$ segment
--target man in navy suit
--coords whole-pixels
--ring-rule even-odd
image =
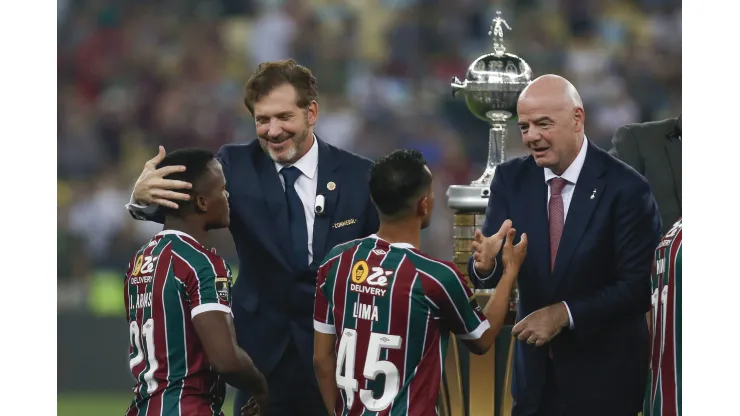
[[[316,80],[308,69],[288,60],[262,63],[245,88],[245,104],[254,117],[258,139],[249,143],[224,145],[217,154],[226,178],[231,212],[230,230],[240,259],[240,272],[233,289],[233,315],[238,343],[249,355],[267,378],[270,397],[269,415],[326,415],[313,370],[313,306],[317,270],[327,252],[337,244],[369,235],[378,230],[379,219],[370,198],[367,177],[372,161],[322,142],[312,131],[318,117]],[[189,184],[162,179],[178,167],[154,169],[164,152],[160,147],[160,155],[150,161],[137,182],[128,208],[135,218],[161,222],[154,205],[176,206],[176,199],[187,199],[187,195],[171,190],[186,188]],[[234,407],[235,414],[246,402],[251,393],[239,391]]]
[[[483,229],[477,232],[468,272],[478,287],[494,287],[501,275],[500,240],[494,233],[504,224],[530,236],[528,254],[521,268],[518,284],[520,299],[513,335],[517,337],[512,391],[514,398],[513,416],[545,415],[562,416],[635,416],[641,409],[649,357],[648,330],[645,315],[651,307],[650,276],[652,255],[660,237],[661,221],[654,198],[645,179],[631,168],[589,142],[584,135],[585,114],[579,94],[571,83],[559,76],[545,75],[535,80],[522,92],[518,104],[518,124],[530,156],[508,161],[498,166],[493,181]]]

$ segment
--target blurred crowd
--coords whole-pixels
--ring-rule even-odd
[[[144,162],[155,155],[159,144],[168,149],[195,146],[216,150],[225,143],[254,139],[254,124],[241,99],[244,84],[259,62],[291,57],[312,70],[318,79],[320,115],[315,131],[322,139],[373,159],[396,148],[414,147],[423,151],[435,176],[438,204],[422,249],[437,257],[450,258],[452,241],[452,214],[445,206],[447,186],[468,183],[482,173],[488,146],[488,126],[470,115],[462,99],[451,97],[450,77],[463,78],[468,65],[480,55],[491,51],[490,24],[498,9],[513,30],[504,33],[508,50],[527,60],[536,75],[555,72],[571,80],[583,98],[587,114],[587,137],[606,149],[615,129],[623,124],[678,116],[681,111],[681,4],[679,0],[235,0],[58,0],[58,275],[60,308],[86,308],[98,282],[110,282],[117,290],[130,256],[162,226],[133,220],[123,208]],[[215,245],[220,253],[236,266],[237,260],[228,232],[218,232]],[[506,148],[508,157],[525,154],[513,122]]]

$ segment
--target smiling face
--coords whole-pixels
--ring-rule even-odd
[[[260,145],[269,155],[275,161],[282,164],[294,163],[308,151],[313,143],[312,136],[312,127],[316,122],[318,111],[318,105],[314,100],[305,108],[300,108],[297,104],[298,97],[295,88],[289,84],[282,84],[254,103],[254,116]]]
[[[550,168],[555,174],[560,175],[568,168],[578,155],[584,136],[584,129],[585,113],[575,88],[564,78],[552,76],[543,76],[534,81],[521,94],[517,108],[519,118],[518,122],[524,144],[529,150],[538,166]]]

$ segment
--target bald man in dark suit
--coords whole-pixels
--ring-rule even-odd
[[[657,203],[662,220],[663,227],[662,232],[667,232],[671,227],[682,215],[682,154],[681,115],[680,117],[658,121],[630,124],[620,127],[615,133],[612,140],[613,147],[609,153],[631,166],[647,179]]]

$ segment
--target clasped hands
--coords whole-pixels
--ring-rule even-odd
[[[533,312],[517,323],[512,330],[512,335],[521,340],[537,346],[542,346],[551,341],[565,327],[570,323],[567,309],[564,303],[560,302]],[[495,259],[501,249],[507,235],[512,227],[512,222],[507,219],[502,225],[499,231],[489,237],[485,237],[480,230],[476,230],[474,240],[472,244],[474,265],[479,276],[487,276],[492,273],[496,265]],[[502,258],[505,268],[507,267],[506,260]],[[526,235],[522,234],[522,239],[526,239]]]

